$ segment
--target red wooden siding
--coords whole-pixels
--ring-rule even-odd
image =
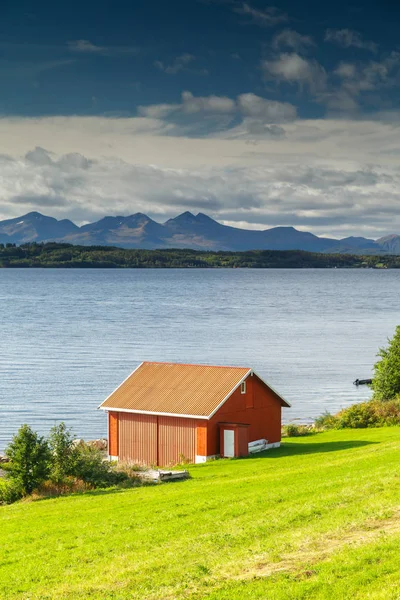
[[[245,405],[246,409],[249,409],[254,408],[254,400],[255,386],[253,385],[254,375],[252,378],[251,376],[247,378],[246,383],[246,393],[244,394],[245,398]]]
[[[133,461],[150,465],[157,465],[157,417],[152,415],[136,414],[119,412],[119,459],[122,461]]]
[[[207,456],[207,421],[197,421],[196,438],[196,454],[200,456]]]
[[[110,456],[117,457],[118,455],[118,413],[110,412],[108,416],[109,422],[108,432],[109,442],[109,448],[108,452]]]
[[[244,457],[248,456],[248,427],[244,425],[234,424],[223,424],[223,423],[219,425],[220,431],[220,452],[221,456],[225,456],[224,447],[224,433],[226,430],[230,430],[234,432],[234,457]]]
[[[112,414],[118,415],[119,433],[118,454],[120,461],[132,461],[149,465],[167,466],[180,462],[183,458],[191,462],[195,462],[196,450],[196,436],[198,420],[175,417],[158,416],[120,412]]]
[[[172,465],[182,461],[184,459],[194,463],[196,452],[196,434],[197,420],[185,418],[159,416],[158,427],[159,459],[158,464],[164,466]]]
[[[245,427],[238,427],[237,430],[237,455],[243,457],[248,456],[249,452],[248,451],[248,429]]]
[[[208,422],[207,441],[207,456],[214,455],[220,453],[219,442],[219,423],[224,422],[249,424],[248,433],[248,442],[264,438],[270,443],[279,442],[281,438],[281,406],[280,401],[273,391],[260,381],[257,376],[247,376],[246,383],[246,393],[241,395],[240,386]],[[249,394],[253,402],[254,407],[250,408]]]
[[[183,458],[195,463],[196,455],[202,457],[220,454],[220,434],[219,427],[220,423],[247,424],[248,428],[238,435],[238,452],[241,456],[246,454],[248,442],[263,438],[267,439],[269,443],[279,442],[281,438],[281,401],[277,395],[255,375],[246,378],[246,393],[242,395],[240,385],[231,396],[220,408],[210,420],[179,417],[149,415],[137,413],[129,413],[113,411],[109,413],[109,454],[123,461],[133,461],[150,465],[169,466],[177,463]]]

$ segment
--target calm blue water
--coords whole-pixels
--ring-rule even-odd
[[[353,379],[369,377],[378,347],[384,344],[399,322],[400,271],[344,270],[4,270],[0,271],[0,451],[21,424],[27,422],[43,434],[57,421],[65,420],[77,435],[88,439],[106,435],[106,418],[96,407],[142,360],[177,361],[251,366],[293,404],[293,408],[284,410],[284,420],[309,420],[326,410],[334,411],[369,396],[368,388],[352,386]]]

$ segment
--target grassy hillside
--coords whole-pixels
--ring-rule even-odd
[[[155,599],[206,598],[210,600],[261,599],[265,600],[369,598],[389,600],[399,598],[400,558],[400,427],[378,429],[337,431],[285,440],[283,447],[248,459],[219,461],[190,468],[192,479],[186,482],[115,492],[109,491],[17,504],[0,508],[0,597],[9,600],[16,598],[31,599]]]

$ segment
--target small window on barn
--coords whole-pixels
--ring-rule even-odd
[[[246,394],[246,383],[245,381],[241,383],[241,394]]]

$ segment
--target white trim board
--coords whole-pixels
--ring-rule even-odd
[[[220,458],[220,455],[210,455],[206,456],[202,455],[196,455],[195,458],[195,464],[203,464],[210,460],[214,460],[215,459]]]
[[[202,415],[196,415],[184,414],[172,413],[160,412],[148,411],[132,409],[126,409],[110,407],[104,407],[100,405],[98,408],[105,411],[114,412],[119,412],[135,414],[140,414],[158,416],[177,417],[197,419],[204,420],[209,420],[210,417]]]

